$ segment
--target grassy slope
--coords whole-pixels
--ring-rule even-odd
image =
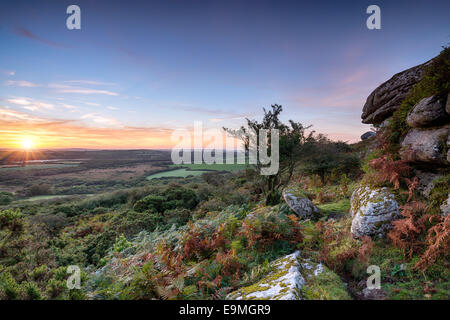
[[[188,168],[191,170],[205,170],[224,171],[229,171],[231,172],[236,171],[243,170],[249,166],[245,164],[184,164],[180,166]],[[178,167],[178,165],[171,165],[171,167]]]
[[[147,177],[148,180],[161,178],[172,177],[177,177],[184,178],[190,176],[197,176],[202,174],[206,171],[190,171],[184,168],[180,169],[179,169],[161,172],[153,174]]]

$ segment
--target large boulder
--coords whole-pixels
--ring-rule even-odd
[[[261,300],[333,300],[347,300],[351,299],[346,289],[346,285],[342,281],[339,276],[320,263],[313,262],[309,260],[300,258],[300,251],[296,252],[272,262],[270,266],[273,271],[270,272],[255,284],[241,288],[229,294],[225,299],[232,300],[252,300],[256,299]]]
[[[361,140],[366,140],[371,138],[375,136],[377,134],[373,131],[367,131],[369,132],[365,132],[362,136],[361,134]]]
[[[407,122],[410,126],[415,128],[435,126],[441,125],[449,122],[450,118],[445,109],[445,101],[436,96],[430,96],[432,97],[425,98],[419,101],[409,112],[407,116]]]
[[[300,217],[304,219],[309,219],[316,220],[320,217],[321,213],[319,209],[308,199],[300,196],[296,196],[292,191],[288,190],[283,192],[283,197],[288,206]]]
[[[449,138],[450,130],[450,124],[442,127],[426,129],[412,128],[406,135],[401,144],[402,148],[401,154],[403,159],[413,162],[424,162],[442,165],[448,165],[447,157],[448,155],[445,151],[445,146]]]
[[[413,86],[421,79],[424,71],[424,66],[428,64],[428,62],[417,66],[396,74],[390,79],[379,86],[369,95],[363,108],[362,118],[362,122],[368,124],[379,124],[394,113],[394,111],[398,109],[404,99],[408,94]]]
[[[367,186],[361,186],[354,191],[351,198],[351,209],[352,220],[351,231],[354,237],[360,237],[368,236],[372,237],[381,237],[392,227],[391,222],[399,216],[399,206],[392,193],[391,194],[387,188],[374,188]]]

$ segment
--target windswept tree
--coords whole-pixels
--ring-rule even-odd
[[[271,129],[277,129],[279,134],[279,169],[275,174],[269,175],[260,175],[258,179],[262,179],[263,191],[267,205],[279,203],[282,188],[287,185],[292,177],[296,164],[312,150],[315,140],[313,135],[315,131],[306,132],[311,126],[304,126],[300,123],[289,120],[289,124],[282,123],[279,117],[283,109],[281,105],[273,104],[270,111],[263,108],[264,116],[261,123],[255,120],[247,119],[247,129],[243,126],[238,130],[224,128],[230,135],[242,141],[247,154],[253,153],[258,156],[261,147],[260,134],[261,129],[269,133]],[[255,169],[260,172],[266,165],[260,157],[256,157]],[[266,143],[269,155],[276,151],[272,149],[272,137],[268,134]]]

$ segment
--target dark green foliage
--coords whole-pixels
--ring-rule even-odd
[[[316,142],[312,145],[310,154],[305,157],[304,161],[302,161],[303,165],[303,171],[309,174],[318,174],[324,184],[327,177],[334,171],[338,172],[341,174],[350,174],[354,176],[359,173],[360,167],[360,160],[358,155],[352,152],[351,148],[345,142],[334,142],[321,135],[317,135]]]
[[[171,225],[175,224],[179,226],[184,225],[191,219],[192,215],[191,211],[185,208],[174,208],[176,209],[167,210],[164,215],[164,223],[171,226]]]
[[[280,190],[276,189],[278,190],[274,190],[266,196],[266,204],[269,205],[276,205],[280,203],[281,198],[282,194]]]
[[[13,201],[14,197],[12,193],[6,192],[0,192],[0,205],[7,205],[11,203]]]
[[[26,223],[21,213],[10,208],[9,210],[0,210],[0,264],[7,265],[13,265],[20,261],[24,257],[25,251],[24,251],[27,240],[25,233]]]
[[[115,206],[127,203],[129,195],[127,191],[120,190],[120,191],[113,192],[94,197],[88,198],[80,203],[77,209],[81,211],[89,211],[99,207],[111,208]]]
[[[21,296],[21,289],[19,285],[13,277],[9,272],[2,272],[0,275],[0,298],[12,300],[19,299]]]
[[[157,195],[149,195],[142,199],[137,202],[136,203],[133,208],[135,211],[140,212],[148,211],[155,212],[163,212],[166,207],[167,199],[167,197],[165,197]]]
[[[140,212],[148,211],[156,213],[163,213],[167,210],[178,208],[193,209],[197,206],[198,202],[196,193],[192,189],[185,188],[179,185],[170,185],[165,191],[161,192],[161,195],[149,195],[140,200],[135,203],[134,208],[135,211]]]
[[[37,185],[32,185],[32,186],[28,188],[27,193],[28,196],[51,195],[49,194],[52,194],[52,186],[48,184],[35,184]]]
[[[166,191],[167,205],[166,203],[167,209],[182,208],[190,209],[194,209],[198,203],[195,192],[190,189],[184,188],[178,185],[171,185]]]
[[[42,294],[40,290],[37,285],[33,282],[27,282],[23,284],[25,296],[25,299],[32,300],[41,300],[42,298]]]
[[[450,189],[450,174],[449,174],[437,179],[433,182],[434,185],[432,190],[431,190],[429,198],[430,202],[430,208],[436,212],[440,212],[440,208],[439,208],[448,197],[448,196]]]

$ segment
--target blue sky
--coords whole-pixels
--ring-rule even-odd
[[[15,121],[21,121],[22,125],[16,125],[17,130],[23,130],[23,122],[68,126],[74,131],[88,129],[90,134],[116,134],[133,135],[133,129],[161,136],[159,143],[135,144],[144,147],[162,147],[164,135],[172,129],[192,126],[195,120],[204,121],[206,127],[237,126],[244,123],[244,117],[260,118],[262,108],[274,103],[284,105],[284,118],[314,125],[314,129],[336,139],[355,141],[371,127],[360,123],[361,110],[367,97],[374,88],[397,72],[424,62],[438,54],[442,46],[450,42],[450,1],[295,1],[22,1],[2,1],[0,8],[0,117],[9,131],[13,130]],[[81,30],[67,30],[66,25],[66,7],[75,3],[81,7]],[[381,30],[367,30],[366,25],[366,7],[375,3],[381,7]],[[132,146],[140,138],[116,142],[118,147]],[[68,141],[80,148],[81,138]],[[98,147],[115,147],[100,142]],[[45,127],[41,125],[39,133],[45,134]]]

